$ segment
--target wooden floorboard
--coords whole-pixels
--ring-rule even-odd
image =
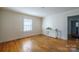
[[[72,40],[66,40],[68,41],[65,40],[52,38],[44,35],[34,35],[36,36],[26,37],[28,38],[19,39],[11,41],[0,43],[0,51],[3,52],[68,52],[72,51],[72,48],[77,49],[79,46],[79,39],[78,41]]]

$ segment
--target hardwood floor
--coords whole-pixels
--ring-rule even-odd
[[[3,52],[26,52],[24,51],[28,52],[32,52],[30,51],[35,52],[64,52],[73,51],[77,51],[75,49],[79,48],[79,40],[75,41],[76,40],[68,40],[68,41],[60,39],[57,39],[42,35],[37,35],[35,36],[29,37],[21,39],[11,41],[7,42],[0,43],[0,51]]]

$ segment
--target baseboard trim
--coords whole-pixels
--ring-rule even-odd
[[[44,34],[41,34],[50,38],[61,40],[67,41],[68,40],[61,38],[59,38],[55,37],[57,38],[50,36],[48,36]]]
[[[45,35],[46,34],[33,34],[35,35],[30,35],[20,38],[9,40],[0,42],[0,43],[4,43],[7,42],[5,43],[17,40],[19,40],[32,37],[40,35],[42,35],[46,36],[50,38],[61,40],[68,41],[66,40],[61,38],[57,38]]]
[[[30,35],[19,38],[13,39],[12,40],[10,39],[11,40],[1,41],[0,43],[4,43],[7,42],[5,43],[17,40],[23,39],[35,36],[41,35],[43,34],[33,34],[35,35]]]

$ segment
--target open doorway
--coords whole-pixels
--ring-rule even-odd
[[[79,15],[75,16],[72,16],[68,17],[68,39],[76,39],[74,40],[79,39]]]

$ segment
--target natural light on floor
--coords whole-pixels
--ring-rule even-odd
[[[24,52],[31,52],[32,50],[32,40],[29,40],[23,43],[23,48],[22,48]]]

